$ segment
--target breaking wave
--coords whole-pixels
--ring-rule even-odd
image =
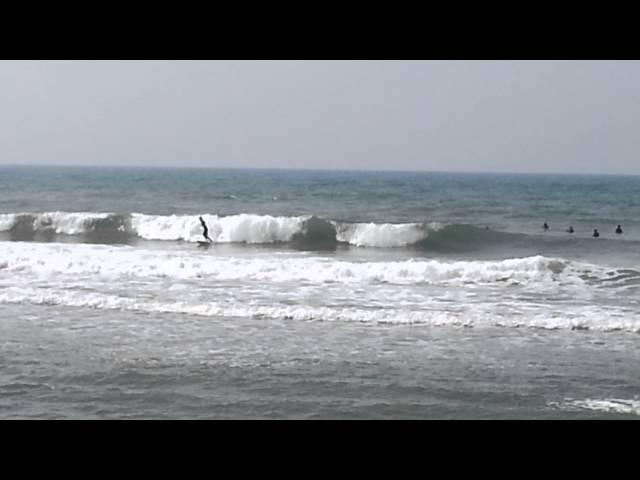
[[[469,224],[443,224],[435,222],[411,223],[376,223],[350,222],[326,219],[315,216],[277,216],[242,213],[228,216],[202,215],[208,225],[210,238],[217,244],[235,243],[254,244],[287,244],[299,249],[319,250],[334,249],[340,245],[376,248],[406,248],[440,252],[469,252],[507,244],[530,246],[541,240],[536,236],[498,231]],[[83,212],[51,212],[38,214],[26,213],[0,214],[0,240],[23,241],[63,241],[61,237],[81,243],[130,244],[140,240],[186,242],[195,242],[203,240],[201,225],[196,215],[152,215],[137,213],[122,214]]]
[[[203,215],[209,229],[209,237],[216,243],[235,243],[260,244],[291,243],[300,248],[335,248],[339,243],[362,247],[404,247],[414,245],[428,237],[430,233],[440,228],[439,224],[399,224],[353,223],[328,220],[313,216],[303,216],[291,217],[248,214],[229,215],[231,216]],[[137,213],[121,214],[83,212],[77,213],[54,212],[35,214],[0,214],[0,232],[14,241],[51,241],[61,235],[78,237],[82,242],[111,244],[130,243],[133,239],[195,242],[203,239],[198,216],[186,215],[150,215]]]

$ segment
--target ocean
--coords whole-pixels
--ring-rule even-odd
[[[0,166],[0,419],[184,419],[637,419],[640,411],[640,177],[618,176],[151,168],[30,167]],[[204,247],[200,215],[207,224],[211,244]]]

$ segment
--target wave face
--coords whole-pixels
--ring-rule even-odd
[[[521,241],[527,238],[527,235],[502,232],[467,224],[454,224],[438,229],[418,242],[417,243],[423,248],[436,251],[470,251],[485,246],[490,246]]]
[[[104,213],[80,212],[76,213],[58,212],[37,214],[0,214],[0,232],[7,232],[11,241],[29,241],[38,240],[53,241],[57,235],[76,236],[81,236],[83,240],[92,243],[127,243],[135,234],[131,228],[129,216]]]

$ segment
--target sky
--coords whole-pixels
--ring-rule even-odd
[[[0,61],[0,164],[23,165],[158,166],[498,172],[640,174],[640,61]]]

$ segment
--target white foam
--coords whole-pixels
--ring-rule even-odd
[[[170,299],[162,292],[151,293],[147,292],[143,295],[125,296],[65,288],[58,291],[54,291],[26,286],[0,289],[0,303],[24,303],[110,310],[125,310],[152,313],[168,313],[227,318],[256,318],[305,321],[352,322],[371,324],[393,324],[462,327],[546,328],[544,321],[530,321],[526,318],[501,317],[487,305],[476,305],[458,312],[423,307],[418,309],[389,307],[375,309],[350,306],[316,306],[296,304],[286,305],[281,303],[257,304],[252,301],[228,299],[224,294],[208,294],[210,298],[204,301]],[[575,406],[587,408],[638,408],[638,403],[631,404],[618,402],[618,406],[597,401],[576,402]],[[602,311],[596,321],[591,320],[593,329],[599,331],[620,330],[622,325],[606,321]],[[547,327],[571,329],[570,321],[562,325],[555,323]],[[630,331],[639,332],[640,323],[636,322]]]
[[[549,267],[560,260],[549,259],[541,256],[497,261],[465,261],[447,262],[435,260],[412,260],[392,262],[349,262],[320,257],[266,257],[260,256],[238,257],[204,256],[200,253],[143,249],[102,245],[72,244],[0,242],[0,257],[7,263],[5,271],[29,271],[39,275],[68,274],[98,274],[111,277],[120,276],[194,278],[205,277],[220,280],[255,280],[273,282],[353,283],[428,284],[457,284],[462,285],[500,282],[510,284],[528,284],[553,287],[559,282],[582,285],[583,281],[569,269],[555,274]]]
[[[54,212],[40,213],[36,214],[22,213],[0,214],[0,231],[6,231],[11,229],[15,224],[19,217],[27,215],[33,217],[33,228],[37,230],[49,229],[54,231],[58,234],[73,235],[81,234],[86,232],[87,223],[92,220],[103,219],[108,217],[110,213],[78,212],[66,212],[56,211]]]
[[[175,240],[196,241],[197,238],[202,241],[202,228],[197,217],[172,215],[170,216],[161,216],[138,214],[132,214],[131,223],[133,230],[142,238],[152,240]]]
[[[139,298],[130,298],[109,294],[66,291],[52,292],[28,288],[12,288],[0,292],[0,303],[24,303],[108,309],[132,310],[162,313],[177,313],[215,317],[244,317],[300,320],[349,321],[367,323],[406,323],[467,324],[469,319],[455,318],[450,315],[446,318],[438,313],[402,311],[397,309],[389,310],[367,310],[355,308],[323,307],[314,307],[303,305],[251,305],[247,302],[239,302],[233,303],[213,300],[205,303],[195,303],[183,301],[169,301],[147,300]]]
[[[427,228],[423,225],[414,223],[400,224],[385,224],[365,223],[343,224],[336,223],[337,240],[341,242],[345,242],[355,246],[387,248],[396,247],[402,247],[414,244],[427,237],[430,231],[437,230],[440,226],[434,223]]]
[[[275,217],[266,215],[240,214],[223,217],[219,217],[215,215],[202,215],[209,229],[209,237],[216,243],[240,242],[253,244],[264,243],[286,242],[290,240],[295,233],[299,232],[306,217]],[[195,241],[202,240],[202,228],[199,221],[198,216],[161,216],[138,214],[133,213],[132,218],[132,226],[136,233],[142,238],[150,240],[174,240]]]
[[[107,213],[79,212],[70,213],[64,212],[53,212],[51,213],[41,214],[37,216],[36,224],[36,228],[47,227],[54,229],[57,234],[76,235],[86,232],[86,226],[89,221],[106,218],[111,214]]]
[[[0,214],[0,231],[8,231],[14,226],[17,215],[15,214]]]
[[[22,303],[27,302],[94,308],[135,310],[215,316],[235,316],[380,323],[412,323],[432,325],[522,327],[546,329],[585,329],[602,331],[621,330],[640,333],[640,315],[633,306],[593,296],[618,296],[617,289],[599,288],[583,278],[585,268],[592,275],[606,277],[607,268],[539,256],[495,261],[445,261],[416,259],[404,261],[352,261],[298,254],[227,256],[204,253],[196,248],[185,250],[144,249],[125,246],[20,242],[0,242],[0,302]]]
[[[573,409],[575,408],[612,413],[616,413],[640,415],[640,400],[635,399],[631,400],[619,399],[586,399],[584,400],[567,400],[560,405],[561,408],[568,409],[566,408]]]

